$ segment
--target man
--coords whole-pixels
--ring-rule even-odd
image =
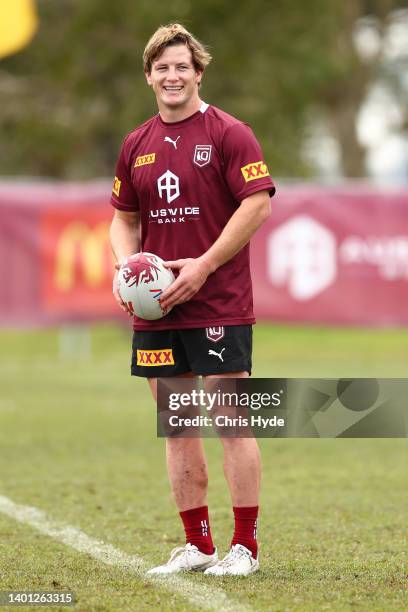
[[[156,97],[159,113],[127,136],[123,144],[117,165],[112,197],[115,212],[111,227],[111,244],[119,265],[128,256],[140,250],[152,252],[166,260],[166,265],[178,273],[177,280],[160,296],[163,310],[174,307],[168,315],[156,321],[134,320],[132,375],[147,377],[154,398],[157,399],[157,377],[248,377],[251,371],[253,309],[249,259],[249,239],[270,214],[270,197],[275,191],[258,143],[248,126],[220,110],[201,101],[199,91],[203,73],[212,58],[203,46],[179,23],[159,28],[148,42],[143,55],[145,76]],[[149,571],[154,575],[190,570],[200,570],[213,575],[247,575],[259,569],[256,529],[259,503],[260,459],[255,438],[224,438],[224,467],[233,505],[235,528],[230,551],[220,562],[212,540],[207,503],[207,466],[202,441],[198,438],[166,438],[168,472],[172,490],[186,533],[186,546],[173,551],[167,563]],[[164,350],[171,350],[170,364],[144,364],[139,352]],[[121,300],[114,282],[114,294],[122,308],[127,309]],[[139,242],[139,226],[141,230],[141,246]]]

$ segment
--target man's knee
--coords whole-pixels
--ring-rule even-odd
[[[253,451],[254,449],[258,449],[258,444],[256,438],[252,437],[240,437],[224,436],[220,436],[221,441],[225,452],[230,453],[242,452],[245,456],[245,451]]]

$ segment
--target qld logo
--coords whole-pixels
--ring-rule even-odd
[[[193,160],[195,164],[201,167],[205,166],[209,163],[211,159],[212,145],[196,145]]]
[[[223,338],[224,338],[225,334],[225,330],[223,326],[219,326],[215,327],[210,327],[206,328],[206,335],[207,339],[213,342],[217,342]]]

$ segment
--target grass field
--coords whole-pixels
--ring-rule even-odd
[[[129,333],[110,325],[91,329],[92,356],[77,358],[60,355],[58,331],[0,332],[0,494],[18,504],[37,507],[54,520],[75,527],[129,555],[140,555],[148,566],[166,559],[171,548],[183,543],[182,531],[170,496],[164,464],[164,441],[156,439],[154,406],[143,381],[128,376]],[[264,472],[260,530],[262,571],[246,579],[209,579],[201,575],[184,576],[188,589],[202,589],[209,606],[208,585],[225,593],[231,605],[251,610],[406,610],[408,606],[408,566],[406,524],[407,495],[406,490],[407,440],[370,440],[270,439],[261,441]],[[0,590],[37,590],[72,589],[79,600],[74,610],[192,610],[200,608],[178,590],[172,592],[171,585],[150,581],[122,567],[107,565],[0,513]],[[408,330],[339,330],[257,326],[255,334],[254,377],[405,377],[408,373]],[[209,501],[213,534],[222,554],[228,549],[232,522],[230,504],[221,469],[221,453],[217,440],[206,440],[210,472]]]

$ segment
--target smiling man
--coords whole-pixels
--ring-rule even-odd
[[[153,396],[157,398],[157,377],[248,377],[251,372],[253,308],[249,256],[249,239],[270,214],[270,200],[274,187],[257,140],[246,124],[201,100],[199,90],[204,71],[212,58],[205,47],[180,24],[171,24],[157,30],[147,44],[143,57],[145,76],[155,95],[159,113],[129,134],[124,140],[117,165],[111,202],[115,208],[111,229],[111,244],[118,263],[139,250],[152,252],[166,260],[166,265],[178,273],[177,279],[161,296],[162,309],[174,307],[167,316],[153,322],[134,317],[132,375],[147,377]],[[173,551],[168,562],[151,570],[154,575],[193,570],[215,575],[248,575],[258,569],[257,524],[261,467],[258,447],[255,438],[221,438],[224,449],[224,469],[231,496],[235,525],[230,552],[220,561],[212,540],[207,503],[207,465],[202,442],[200,438],[170,438],[166,439],[168,472],[172,491],[185,529],[186,545]],[[169,364],[146,364],[137,362],[140,351],[164,350],[172,351]],[[120,306],[126,310],[114,282],[114,295]]]

